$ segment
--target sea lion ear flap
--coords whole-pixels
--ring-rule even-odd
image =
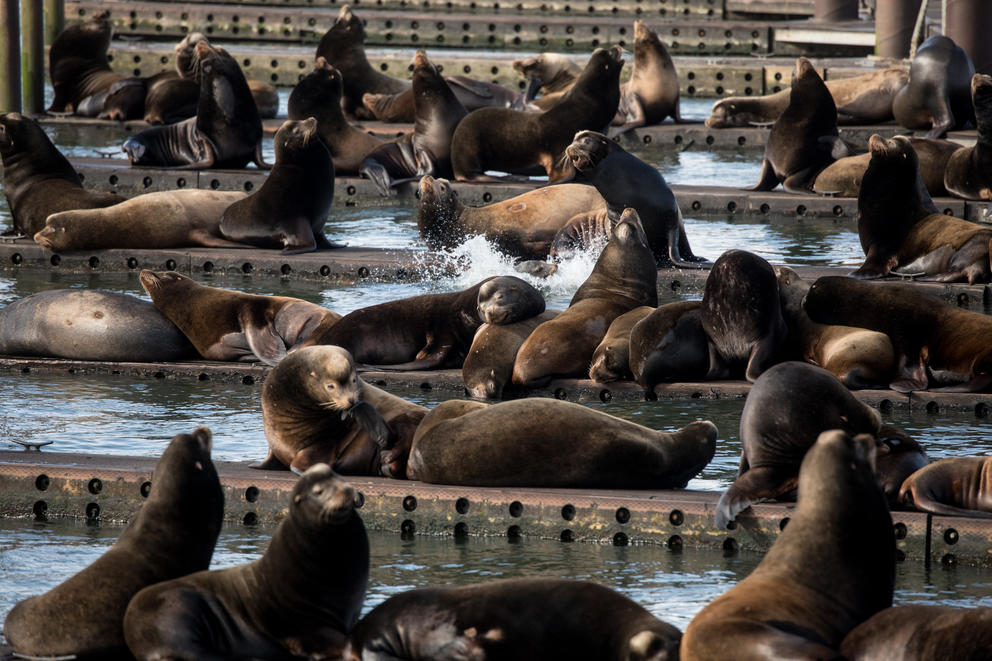
[[[360,401],[345,414],[369,433],[371,439],[382,449],[390,449],[392,444],[390,443],[391,437],[390,429],[381,414],[368,402]]]

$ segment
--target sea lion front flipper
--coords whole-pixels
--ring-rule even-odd
[[[256,144],[254,153],[252,160],[257,166],[259,169],[268,170],[272,169],[273,165],[265,161],[263,153],[262,141],[260,140]]]
[[[856,270],[850,274],[851,277],[864,280],[881,278],[889,274],[891,268],[897,264],[897,260],[895,256],[887,256],[880,255],[877,246],[873,246],[867,251],[865,262]]]
[[[383,197],[389,197],[392,193],[392,188],[393,182],[387,169],[379,162],[371,158],[366,158],[362,163],[359,169],[359,175],[371,180]]]
[[[445,82],[450,86],[455,86],[460,88],[483,99],[491,99],[493,96],[491,89],[481,82],[460,76],[444,77]]]
[[[932,119],[933,125],[930,131],[926,134],[925,138],[938,139],[943,138],[946,134],[954,125],[955,121],[953,113],[947,104],[946,98],[939,98],[935,100],[938,105]]]
[[[893,390],[904,393],[916,391],[926,391],[929,385],[926,372],[924,352],[922,349],[917,364],[911,367],[908,364],[908,356],[904,355],[900,356],[896,377],[888,386]]]
[[[249,318],[241,320],[244,335],[248,345],[254,355],[262,362],[268,365],[275,365],[287,355],[287,349],[283,340],[276,332],[272,323],[259,324],[259,320]]]
[[[798,481],[798,472],[789,470],[785,467],[759,466],[748,470],[738,477],[718,501],[715,514],[716,527],[720,530],[725,530],[727,525],[736,518],[738,514],[757,502],[774,499],[796,488]]]
[[[759,191],[769,191],[778,186],[779,181],[769,160],[767,158],[763,159],[762,169],[759,182],[754,186],[744,190]]]
[[[262,461],[258,463],[249,465],[249,468],[265,470],[288,470],[288,467],[279,460],[270,450],[268,456]]]
[[[812,168],[806,168],[785,178],[782,182],[783,189],[787,192],[798,194],[810,194],[812,191],[812,186],[815,179]]]
[[[365,430],[376,445],[383,449],[390,449],[395,442],[396,438],[391,438],[390,430],[384,418],[369,402],[360,401],[341,416],[355,422]]]
[[[315,251],[317,247],[317,243],[313,233],[313,229],[308,218],[301,216],[297,216],[291,223],[287,223],[284,240],[283,238],[284,246],[281,254],[285,255],[306,253]]]

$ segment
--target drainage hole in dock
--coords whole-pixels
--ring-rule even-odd
[[[405,539],[412,537],[415,533],[416,529],[415,523],[411,520],[407,519],[401,523],[401,536]]]
[[[522,532],[520,527],[516,525],[512,525],[507,530],[507,537],[510,542],[516,542],[520,540],[522,536]]]
[[[254,377],[250,375],[247,375],[242,378],[242,384],[245,385],[254,385]]]
[[[126,262],[127,266],[129,269],[133,269],[137,268],[138,264],[138,260],[137,259],[133,257],[129,257]]]
[[[904,552],[900,549],[895,549],[895,561],[898,562],[904,562],[906,557]]]
[[[470,508],[470,502],[467,498],[461,497],[456,500],[455,507],[457,513],[462,515],[467,514]]]
[[[561,400],[567,400],[567,391],[563,388],[557,388],[554,393],[556,399]]]
[[[160,379],[165,379],[165,375],[163,371],[158,371],[153,374],[153,378]]]
[[[833,208],[833,214],[838,217],[843,216],[844,212],[843,207],[839,205],[835,205]]]
[[[99,258],[95,256],[91,256],[88,261],[90,268],[96,268],[99,266],[100,262]]]
[[[166,261],[165,265],[167,270],[175,270],[177,265],[175,261],[176,260],[170,259]]]
[[[694,200],[691,204],[691,208],[696,211],[700,210],[702,206],[700,201],[696,200]]]
[[[948,553],[941,557],[941,564],[945,566],[953,566],[957,564],[956,558],[952,553]]]
[[[957,543],[959,539],[959,534],[957,530],[952,528],[949,528],[944,532],[943,537],[944,541],[949,545],[953,545]]]
[[[253,512],[249,512],[244,515],[243,520],[243,524],[246,526],[255,526],[258,522],[258,517],[256,513]]]
[[[103,487],[102,482],[99,478],[92,478],[88,483],[87,488],[90,493],[96,495],[101,493]]]
[[[683,137],[680,135],[676,135],[674,138],[674,144],[679,145],[683,143]]]
[[[86,517],[88,521],[94,521],[99,518],[101,510],[100,506],[96,503],[92,502],[86,505],[85,511]]]
[[[253,188],[253,184],[251,181],[248,181],[244,182],[243,187],[246,192],[250,192]]]
[[[768,214],[770,210],[770,206],[766,203],[764,203],[760,205],[759,209],[762,214]]]
[[[803,216],[807,213],[807,209],[805,205],[798,205],[796,208],[796,214],[799,216]]]
[[[629,539],[627,535],[622,532],[617,532],[613,537],[613,545],[618,546],[625,546],[629,544]]]
[[[747,140],[745,136],[740,136],[737,138],[737,142],[739,146],[743,146],[745,145]]]
[[[358,273],[359,278],[367,278],[370,274],[370,272],[368,268],[364,266],[358,268],[357,274]]]
[[[454,528],[454,533],[455,537],[466,537],[468,534],[468,525],[464,522],[458,522]]]
[[[907,538],[908,531],[907,526],[903,523],[899,522],[899,523],[894,524],[894,535],[895,539],[899,540]]]
[[[683,524],[685,519],[684,514],[681,510],[675,509],[670,513],[669,518],[670,523],[675,526],[679,526]]]
[[[573,531],[569,529],[566,529],[561,532],[560,537],[561,542],[569,543],[575,541],[575,536]]]
[[[110,175],[108,179],[109,183],[112,185],[117,185],[118,181],[119,180],[117,175]]]
[[[280,272],[284,275],[289,275],[292,271],[292,267],[288,264],[282,264],[280,268]]]
[[[723,550],[725,555],[733,555],[737,553],[738,549],[738,544],[734,538],[727,538],[723,543]]]
[[[417,506],[417,501],[416,497],[412,495],[408,495],[403,499],[402,504],[404,510],[408,512],[416,511]]]
[[[484,202],[488,203],[492,201],[492,194],[489,192],[485,192],[482,197]]]
[[[645,401],[650,402],[654,402],[658,400],[657,394],[652,390],[648,391],[645,391],[644,396]]]
[[[145,481],[140,485],[139,492],[143,498],[147,498],[149,495],[152,486],[150,481]]]
[[[957,296],[956,300],[959,307],[963,307],[967,308],[969,305],[969,299],[967,293],[961,293]]]
[[[46,514],[48,507],[46,501],[40,500],[34,503],[33,507],[33,511],[36,521],[43,521],[47,520]]]
[[[628,509],[624,507],[621,507],[616,510],[615,515],[616,520],[621,524],[625,524],[629,522],[630,518],[630,513]]]
[[[567,521],[570,521],[574,520],[576,513],[576,508],[571,504],[567,504],[562,507],[561,514],[562,518]]]
[[[324,265],[320,267],[319,272],[321,276],[329,276],[331,272],[330,268],[326,265]]]
[[[220,181],[216,179],[212,179],[209,184],[211,189],[216,190],[220,187]]]
[[[355,505],[356,509],[360,509],[364,506],[365,502],[365,497],[363,492],[357,490],[355,498]]]
[[[245,491],[245,498],[247,502],[252,503],[256,502],[258,499],[260,494],[260,490],[255,486],[253,485],[248,487]]]
[[[886,399],[882,399],[879,404],[879,410],[883,413],[890,413],[893,409],[893,405],[891,401]]]
[[[176,184],[178,188],[185,188],[187,182],[186,182],[185,178],[181,177],[177,179]]]
[[[610,402],[612,399],[612,393],[608,389],[604,389],[600,391],[599,396],[600,401],[604,403]]]
[[[727,205],[727,211],[732,213],[736,211],[737,207],[737,205],[735,201],[730,201]]]
[[[248,262],[246,262],[242,264],[241,268],[242,272],[246,274],[250,274],[254,269],[253,265]]]
[[[783,517],[779,522],[779,526],[778,526],[780,531],[784,531],[787,525],[788,525],[790,521],[790,517]]]
[[[27,374],[31,372],[31,369],[28,367],[22,367],[20,371],[23,374]]]
[[[682,287],[682,283],[680,281],[676,280],[672,280],[670,284],[670,288],[673,292],[677,292]]]
[[[523,511],[523,504],[518,501],[513,501],[509,506],[509,513],[511,517],[518,518],[522,515]]]
[[[22,263],[23,259],[21,254],[19,253],[14,253],[11,257],[10,259],[12,263],[16,265]]]
[[[36,489],[40,491],[44,491],[48,489],[50,485],[50,478],[44,474],[39,474],[35,481],[35,485]]]
[[[432,386],[429,382],[423,382],[419,385],[420,389],[428,391],[432,390]]]
[[[939,413],[939,406],[936,401],[931,401],[926,404],[926,412],[931,415],[935,415]]]
[[[213,271],[214,270],[214,266],[213,262],[209,261],[207,261],[203,263],[202,268],[205,273],[209,273]]]
[[[953,210],[949,208],[947,208],[943,210],[943,214],[945,215],[952,216],[954,215]]]
[[[57,255],[52,255],[50,259],[50,264],[53,266],[59,266],[61,262],[61,258],[60,256],[56,254]]]
[[[147,188],[151,186],[153,182],[152,178],[150,177],[144,177],[142,181],[144,187]]]
[[[989,416],[989,407],[984,403],[981,402],[975,405],[975,416],[979,418],[985,418]]]
[[[683,548],[683,541],[680,535],[673,535],[667,540],[666,545],[668,549],[672,551],[681,552]]]

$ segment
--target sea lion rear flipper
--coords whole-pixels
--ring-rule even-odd
[[[249,468],[265,470],[288,470],[288,467],[275,457],[275,455],[270,451],[267,457],[262,461],[258,463],[249,465]]]
[[[393,182],[387,169],[379,162],[371,158],[366,158],[362,163],[359,169],[359,175],[368,179],[372,182],[383,196],[387,197],[391,195]]]
[[[769,191],[777,187],[779,181],[769,160],[765,158],[762,165],[762,169],[759,182],[754,186],[744,190],[759,191]]]
[[[942,503],[932,499],[928,494],[916,494],[914,506],[919,511],[938,515],[957,516],[992,519],[992,513],[983,511],[966,509]]]
[[[382,449],[390,449],[397,439],[391,437],[390,429],[381,414],[368,402],[361,401],[346,412],[347,416],[367,431],[372,441]]]
[[[203,229],[195,229],[190,232],[189,239],[192,245],[208,247],[229,248],[255,248],[252,245],[230,241],[217,236]]]
[[[286,356],[287,350],[282,338],[277,334],[271,323],[264,323],[264,325],[253,319],[241,319],[244,335],[249,347],[256,357],[262,362],[268,365],[275,365]]]
[[[922,350],[918,363],[913,366],[908,366],[908,357],[905,355],[900,356],[896,377],[889,385],[890,389],[901,392],[925,391],[928,387],[928,382]]]
[[[796,488],[798,481],[798,472],[784,467],[760,466],[751,469],[739,476],[718,501],[715,514],[716,527],[720,530],[725,530],[727,525],[740,513],[755,503],[765,500],[772,500]]]

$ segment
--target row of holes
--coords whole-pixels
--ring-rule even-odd
[[[402,8],[411,7],[420,7],[427,8],[434,7],[450,9],[466,6],[464,2],[454,2],[447,0],[443,3],[436,3],[432,4],[430,0],[422,0],[418,3],[404,0],[394,3],[382,0],[374,0],[375,6],[387,6],[395,4]],[[716,15],[716,11],[711,7],[693,9],[689,0],[683,0],[684,4],[691,5],[681,9],[672,9],[672,14],[680,14],[688,16],[695,14],[710,16]],[[466,4],[471,10],[480,8],[499,10],[504,8],[499,2],[487,3],[479,3],[474,0]],[[572,11],[572,5],[564,5],[560,10],[545,3],[536,7],[540,11],[563,11],[567,13]],[[536,5],[531,4],[518,3],[507,7],[521,11],[532,11]],[[592,12],[596,11],[597,4],[602,5],[605,0],[588,0],[587,11]],[[362,4],[361,0],[354,0],[348,3],[356,7]],[[86,15],[85,7],[78,10],[80,16]],[[659,13],[664,16],[668,10],[660,7]],[[663,5],[667,4],[668,0],[656,0],[659,4]],[[613,13],[618,13],[618,8],[614,6],[609,10]],[[706,0],[706,4],[713,5],[716,0]],[[305,4],[314,4],[314,0],[305,0]],[[614,5],[623,0],[609,0]],[[634,0],[635,4],[642,4],[644,0]],[[638,6],[635,13],[642,13],[642,9]],[[290,4],[293,0],[283,0],[285,4]],[[338,0],[329,0],[330,4],[336,4]],[[679,0],[673,0],[673,4],[677,4]],[[259,0],[263,5],[266,0]]]

